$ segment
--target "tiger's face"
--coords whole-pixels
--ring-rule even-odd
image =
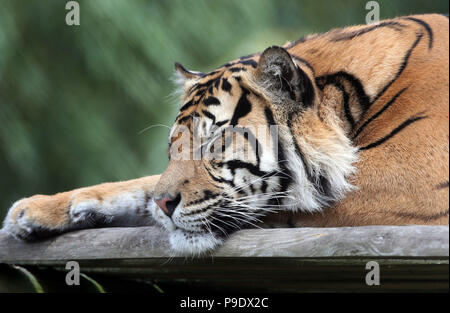
[[[257,225],[265,215],[282,210],[304,207],[312,212],[321,206],[320,200],[305,196],[301,199],[297,195],[305,195],[310,187],[304,182],[308,173],[295,168],[301,161],[295,150],[295,140],[290,125],[294,117],[313,107],[317,97],[316,87],[311,79],[292,59],[285,49],[277,47],[268,48],[261,56],[252,56],[233,61],[207,74],[188,71],[178,64],[174,65],[182,82],[182,104],[174,124],[170,130],[168,151],[169,163],[155,189],[155,219],[169,230],[171,247],[184,254],[199,254],[212,249],[221,244],[225,238],[236,230]]]

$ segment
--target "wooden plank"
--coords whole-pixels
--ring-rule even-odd
[[[225,244],[212,254],[213,258],[224,257],[284,257],[307,258],[348,258],[373,257],[394,258],[398,257],[407,258],[443,258],[448,260],[449,250],[449,226],[366,226],[364,227],[324,228],[255,229],[242,230],[232,235]],[[34,263],[47,260],[127,259],[142,258],[164,258],[177,256],[169,249],[166,231],[154,226],[135,228],[110,228],[83,230],[69,233],[42,241],[31,243],[25,243],[18,241],[4,233],[0,231],[0,262],[7,263]]]
[[[447,226],[369,226],[350,228],[325,228],[255,229],[238,231],[217,251],[202,258],[173,257],[168,244],[167,233],[158,227],[93,229],[74,232],[39,242],[27,243],[20,242],[0,232],[0,263],[20,264],[36,274],[50,268],[65,272],[65,265],[68,260],[77,260],[83,273],[93,275],[100,281],[131,281],[152,286],[155,281],[168,292],[187,289],[201,291],[290,292],[335,291],[362,292],[413,291],[446,292],[449,288],[449,261],[449,230]],[[366,263],[375,259],[380,265],[381,286],[367,286],[365,282]],[[62,277],[54,281],[46,274],[38,276],[46,286],[62,283]]]

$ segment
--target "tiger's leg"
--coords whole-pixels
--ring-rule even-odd
[[[17,201],[10,209],[4,222],[3,230],[19,239],[26,240],[33,240],[77,229],[90,228],[106,226],[141,226],[153,224],[152,211],[155,205],[153,198],[153,190],[160,176],[156,175],[122,182],[107,183],[56,194],[51,196],[43,195],[37,195]]]

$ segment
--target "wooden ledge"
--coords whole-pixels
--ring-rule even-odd
[[[165,231],[158,227],[92,229],[73,232],[39,242],[31,243],[20,242],[0,231],[0,263],[19,265],[35,275],[45,291],[73,290],[64,284],[65,266],[67,261],[78,261],[82,272],[94,278],[110,292],[136,290],[142,292],[147,287],[154,288],[155,283],[166,292],[176,293],[196,290],[200,292],[313,292],[364,292],[411,291],[448,292],[449,286],[449,226],[368,226],[349,228],[316,228],[260,229],[242,230],[231,236],[224,245],[212,254],[201,258],[172,257]],[[11,279],[12,275],[19,275],[15,267],[0,264],[0,291],[23,290],[17,279]],[[366,265],[368,261],[377,261],[380,267],[381,285],[369,286],[365,283]],[[57,283],[61,284],[57,288],[50,287]]]
[[[307,258],[359,258],[363,257],[372,258],[449,258],[449,226],[366,226],[364,227],[324,228],[253,229],[242,230],[232,235],[223,246],[212,254],[215,257],[284,257]],[[4,233],[0,231],[0,262],[7,263],[35,263],[40,261],[63,260],[158,258],[174,257],[170,251],[166,232],[158,227],[90,229],[72,232],[42,241],[31,243],[25,243],[18,241]]]

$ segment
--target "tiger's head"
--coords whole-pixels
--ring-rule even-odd
[[[234,231],[259,224],[264,216],[282,211],[296,211],[317,212],[329,203],[340,199],[352,187],[345,178],[354,171],[352,164],[355,160],[355,152],[335,117],[332,113],[320,113],[321,92],[315,84],[313,71],[307,63],[293,57],[283,48],[274,46],[267,49],[261,54],[244,57],[228,63],[209,73],[191,72],[176,62],[175,66],[182,90],[182,104],[169,136],[169,163],[154,191],[155,204],[154,218],[170,232],[170,242],[173,249],[184,254],[200,254],[215,248]]]

